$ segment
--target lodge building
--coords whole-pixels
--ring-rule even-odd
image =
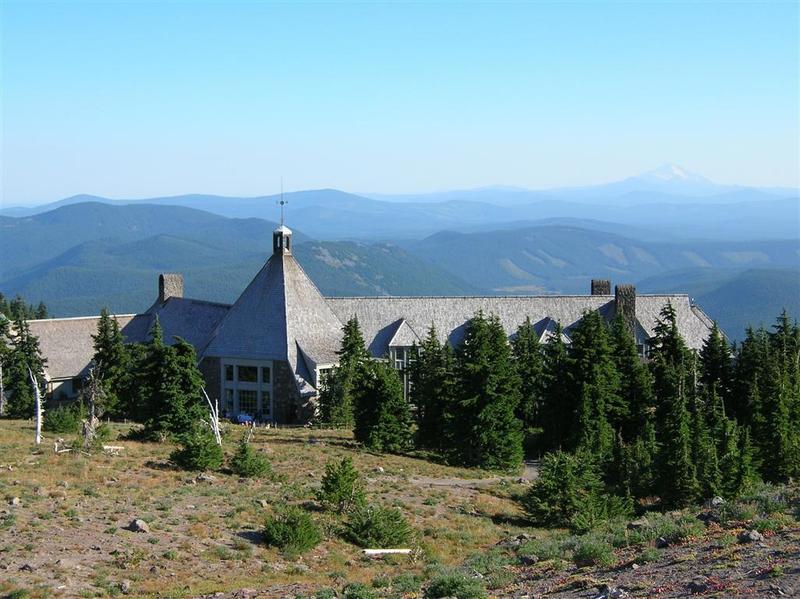
[[[279,423],[304,423],[313,416],[317,393],[326,371],[336,365],[343,324],[353,316],[358,317],[369,352],[376,358],[385,358],[401,372],[406,368],[411,347],[434,325],[442,340],[457,346],[463,337],[468,322],[479,310],[498,317],[510,338],[528,316],[544,343],[555,334],[557,322],[562,325],[564,342],[570,343],[570,333],[586,311],[596,310],[609,321],[620,311],[644,356],[661,310],[669,302],[675,308],[679,329],[689,347],[699,350],[711,330],[712,322],[686,295],[637,295],[633,285],[617,285],[613,294],[608,280],[592,280],[590,295],[431,297],[324,297],[292,256],[292,231],[283,225],[273,232],[273,253],[233,305],[184,298],[181,274],[160,274],[156,301],[144,314],[115,315],[127,343],[148,341],[153,322],[158,318],[167,343],[179,336],[195,346],[209,396],[220,399],[221,410],[229,416],[244,414]],[[46,374],[48,395],[54,399],[72,399],[90,366],[99,316],[29,321],[31,330],[39,339],[42,355],[47,358]]]

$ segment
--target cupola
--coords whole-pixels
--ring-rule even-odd
[[[273,231],[273,254],[280,255],[284,255],[291,254],[291,243],[292,231],[284,225],[281,225]]]

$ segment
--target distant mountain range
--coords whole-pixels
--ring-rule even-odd
[[[670,164],[650,173],[601,186],[540,192],[498,187],[411,196],[360,196],[331,189],[289,193],[288,223],[295,229],[295,255],[323,292],[329,295],[350,295],[587,293],[590,279],[599,277],[637,284],[642,292],[687,292],[736,339],[748,323],[769,323],[783,307],[800,317],[800,200],[796,190],[722,187]],[[36,208],[7,208],[0,211],[0,291],[7,295],[21,294],[30,301],[44,300],[55,315],[95,314],[104,305],[119,313],[145,309],[155,296],[155,276],[162,271],[184,272],[188,296],[228,302],[234,300],[270,253],[277,197],[243,198],[189,195],[124,201],[78,196]]]
[[[543,219],[564,218],[601,221],[642,229],[653,229],[655,239],[781,239],[797,237],[800,229],[800,196],[795,189],[764,189],[717,185],[670,165],[655,171],[614,183],[590,187],[534,191],[500,187],[417,195],[366,197],[332,189],[313,190],[287,193],[289,222],[296,224],[309,235],[318,239],[380,240],[419,239],[443,230],[468,231],[481,227],[508,228],[509,223],[535,223]],[[173,197],[160,197],[137,200],[115,200],[93,196],[77,196],[36,207],[3,208],[0,214],[7,216],[30,216],[70,204],[93,202],[115,205],[157,204],[193,208],[232,218],[258,218],[273,220],[277,215],[276,196],[245,198],[193,194]]]

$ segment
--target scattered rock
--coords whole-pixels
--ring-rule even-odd
[[[76,570],[81,568],[80,564],[75,560],[70,559],[66,558],[61,558],[56,561],[56,566],[63,569],[70,570]]]
[[[135,519],[128,525],[127,529],[133,532],[150,533],[149,525],[143,520],[139,519]]]
[[[699,513],[696,517],[697,519],[702,521],[707,524],[715,523],[719,523],[719,519],[718,514],[711,510],[707,510]]]
[[[32,564],[28,563],[24,563],[19,569],[21,571],[29,572],[33,572],[35,568]]]
[[[384,467],[378,466],[373,470],[377,473],[384,473],[385,471]]]
[[[746,530],[741,532],[738,536],[738,541],[741,543],[746,543],[763,541],[764,539],[763,535],[759,532],[755,530]]]
[[[650,525],[649,521],[645,516],[640,518],[632,521],[628,523],[627,528],[630,530],[638,530],[646,527]]]
[[[270,505],[269,504],[266,499],[259,499],[261,500],[257,500],[257,504],[261,506],[262,508],[266,508]]]
[[[612,587],[607,584],[603,584],[598,587],[601,594],[597,599],[626,599],[631,596],[624,589],[620,588]]]
[[[131,586],[131,582],[128,580],[124,580],[119,583],[119,587],[120,591],[124,594],[128,594],[130,592]]]
[[[670,545],[668,541],[665,537],[661,536],[663,537],[658,537],[655,542],[655,547],[661,549],[666,548]]]
[[[69,488],[70,485],[69,485],[68,481],[61,481],[57,484],[61,487],[65,488]]]
[[[9,500],[9,504],[12,506],[20,506],[21,504],[21,499],[18,497],[14,497]]]
[[[693,579],[693,580],[688,583],[688,589],[691,594],[697,594],[706,592],[709,588],[708,580],[704,577],[700,576]]]
[[[631,566],[632,569],[634,570],[638,570],[640,567],[640,565],[636,563],[633,563]]]
[[[158,570],[157,566],[153,565],[149,570],[150,573],[154,573],[154,574],[158,572]]]
[[[513,548],[518,547],[524,543],[532,538],[530,535],[523,533],[512,537],[510,537],[502,540],[497,543],[497,546],[509,548]]]
[[[539,558],[535,555],[524,555],[519,557],[520,565],[525,566],[532,566],[539,562]]]
[[[711,507],[717,507],[725,503],[725,501],[722,497],[716,496],[711,499],[710,503]]]
[[[196,482],[214,482],[216,479],[216,477],[212,475],[204,473],[200,473],[195,479]]]
[[[90,548],[91,550],[96,551],[101,551],[101,547],[98,545],[92,545]]]
[[[192,504],[188,504],[187,506],[186,504],[186,509],[188,509],[192,510],[196,509],[196,506]]]

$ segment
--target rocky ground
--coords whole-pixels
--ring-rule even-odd
[[[244,480],[227,473],[191,474],[174,469],[167,460],[172,446],[115,439],[117,454],[54,453],[52,435],[38,451],[31,448],[31,423],[0,420],[0,597],[333,597],[422,597],[431,580],[453,571],[480,584],[491,597],[676,597],[689,596],[742,597],[800,596],[800,511],[797,488],[765,489],[743,501],[616,524],[582,536],[530,527],[516,501],[536,474],[533,465],[515,477],[499,477],[490,473],[447,467],[415,457],[383,456],[360,451],[346,434],[336,431],[260,430],[254,435],[255,448],[269,457],[276,475],[264,480]],[[411,555],[370,559],[340,537],[341,519],[323,512],[313,499],[327,461],[349,455],[366,478],[369,501],[399,508],[416,530]],[[281,503],[297,503],[312,511],[326,537],[318,547],[298,558],[288,558],[264,544],[261,532],[265,518]],[[232,452],[241,431],[233,429],[225,447]]]

